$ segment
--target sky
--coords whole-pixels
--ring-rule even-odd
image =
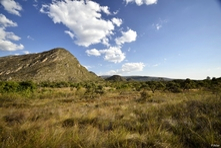
[[[221,0],[0,0],[0,57],[11,55],[18,55],[38,53],[59,47],[65,48],[73,54],[83,66],[99,75],[119,75],[126,76],[133,75],[164,77],[182,79],[204,79],[208,76],[211,77],[221,77]]]

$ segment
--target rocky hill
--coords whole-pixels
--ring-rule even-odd
[[[89,72],[86,68],[82,66],[79,62],[70,52],[65,49],[61,48],[56,48],[49,51],[43,52],[41,53],[24,55],[14,56],[0,57],[0,81],[6,81],[10,80],[17,81],[22,81],[31,80],[36,82],[49,81],[68,81],[77,82],[82,81],[93,80],[92,81],[101,79],[96,75],[92,72]]]

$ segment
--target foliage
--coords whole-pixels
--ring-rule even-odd
[[[26,96],[30,96],[32,92],[33,93],[36,89],[37,88],[36,84],[31,81],[18,82],[12,81],[7,81],[3,82],[0,82],[0,93],[19,93]]]
[[[180,87],[180,84],[175,82],[176,81],[171,81],[167,83],[166,86],[166,90],[170,91],[174,93],[180,93],[182,91]]]

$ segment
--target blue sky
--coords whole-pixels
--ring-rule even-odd
[[[41,52],[58,47],[62,47],[70,51],[79,61],[84,66],[90,71],[94,72],[98,75],[112,75],[116,74],[123,75],[132,75],[155,76],[174,78],[179,78],[204,79],[208,76],[213,77],[221,77],[221,4],[219,0],[117,0],[34,0],[0,0],[0,56],[29,54]]]

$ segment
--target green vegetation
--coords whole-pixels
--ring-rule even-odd
[[[139,82],[133,81],[116,81],[82,82],[78,83],[68,82],[48,82],[34,83],[30,81],[20,82],[15,82],[9,81],[0,83],[0,147],[9,148],[18,148],[35,147],[40,148],[44,147],[69,148],[73,147],[80,148],[115,148],[123,147],[127,148],[142,147],[170,148],[203,147],[220,147],[221,143],[221,78],[214,78],[197,81],[188,79],[184,80]]]

